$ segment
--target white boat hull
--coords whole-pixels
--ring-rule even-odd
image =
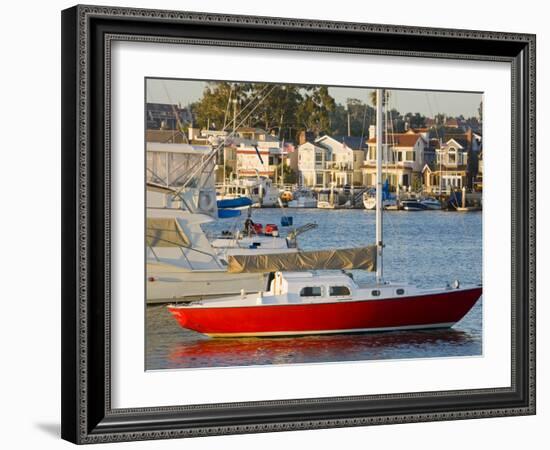
[[[374,198],[369,197],[363,199],[363,204],[366,210],[375,210],[376,208],[376,199]],[[384,200],[382,205],[383,209],[389,210],[392,209],[394,210],[397,209],[397,204],[395,200]]]
[[[243,289],[245,293],[258,292],[266,288],[266,277],[262,274],[230,274],[224,271],[183,271],[174,266],[166,264],[147,263],[147,272],[146,297],[147,304],[156,304],[169,303],[177,301],[188,301],[209,298],[216,298],[240,294]]]
[[[317,208],[317,200],[312,198],[305,198],[307,199],[303,199],[293,200],[289,202],[288,201],[287,207],[290,208]]]

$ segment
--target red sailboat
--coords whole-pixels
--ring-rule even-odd
[[[367,248],[323,251],[301,252],[283,255],[241,256],[230,257],[228,271],[234,273],[273,273],[267,290],[253,294],[228,297],[168,306],[169,310],[183,327],[214,337],[281,336],[296,335],[363,332],[452,327],[470,311],[482,294],[482,286],[461,286],[458,281],[451,286],[438,289],[422,289],[402,283],[388,283],[383,280],[382,263],[383,250],[382,231],[382,125],[382,89],[377,91],[377,138],[376,245]],[[372,284],[358,284],[344,269],[359,269],[376,270],[376,282]],[[317,273],[309,269],[341,269],[336,274]]]

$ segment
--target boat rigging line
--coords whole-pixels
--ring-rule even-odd
[[[180,195],[183,190],[198,173],[203,170],[212,160],[218,153],[225,144],[228,138],[233,137],[237,129],[242,126],[245,122],[252,114],[263,102],[269,96],[276,86],[277,85],[273,85],[269,91],[264,96],[260,96],[264,89],[258,94],[260,98],[258,102],[247,114],[240,122],[237,126],[234,126],[233,130],[226,136],[224,136],[223,141],[216,148],[212,150],[210,154],[203,159],[202,161],[197,163],[199,167],[192,169],[192,173],[188,175],[187,179],[183,183],[181,187],[177,190],[176,195]],[[248,103],[251,104],[253,100]]]

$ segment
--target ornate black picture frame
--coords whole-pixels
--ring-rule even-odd
[[[76,6],[62,12],[62,365],[62,437],[76,444],[322,428],[535,414],[535,36],[526,34],[287,19],[88,6]],[[113,41],[133,41],[268,48],[323,52],[337,52],[506,62],[511,65],[512,81],[512,193],[512,286],[511,387],[503,388],[286,400],[224,404],[120,409],[111,408],[110,297],[110,94],[110,49]]]

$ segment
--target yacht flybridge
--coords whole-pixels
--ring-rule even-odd
[[[269,289],[248,294],[243,290],[240,295],[203,301],[196,301],[181,305],[169,305],[168,309],[183,327],[214,337],[269,336],[362,332],[451,327],[468,313],[482,294],[482,286],[461,286],[459,282],[436,289],[422,289],[402,283],[389,283],[383,280],[383,260],[382,217],[383,202],[382,169],[382,116],[383,91],[378,88],[376,123],[377,148],[376,205],[376,245],[357,249],[325,250],[291,253],[287,255],[235,255],[228,258],[228,272],[237,275],[270,273]],[[352,269],[376,271],[376,281],[369,285],[358,284],[344,271]],[[323,269],[321,274],[312,269]]]
[[[266,288],[267,278],[265,273],[229,273],[227,269],[227,258],[234,255],[277,253],[297,253],[296,235],[299,230],[295,230],[285,237],[259,235],[249,236],[240,235],[225,239],[215,239],[212,243],[201,226],[218,218],[213,171],[215,161],[211,156],[213,152],[205,148],[198,149],[186,144],[156,144],[148,146],[148,171],[146,206],[146,260],[147,268],[146,291],[147,303],[165,303],[224,296],[246,292],[255,292]]]

